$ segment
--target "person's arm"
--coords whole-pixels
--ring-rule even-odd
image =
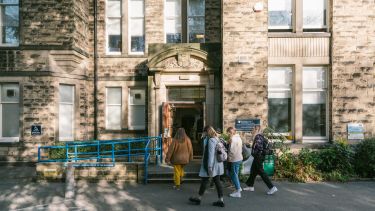
[[[169,145],[168,150],[165,160],[166,163],[170,163],[170,160],[173,153],[174,152],[175,144],[176,141],[174,140],[172,140],[172,142],[170,146]]]

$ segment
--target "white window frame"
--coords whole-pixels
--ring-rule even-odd
[[[106,108],[105,124],[106,130],[121,130],[122,128],[122,88],[120,87],[106,87]],[[109,106],[119,106],[120,108],[120,117],[119,115],[120,120],[120,124],[118,128],[111,128],[108,126],[108,122]],[[110,104],[108,101],[108,91],[111,89],[120,89],[121,96],[120,103],[121,104]]]
[[[164,6],[164,43],[167,43],[167,20],[177,20],[179,17],[181,21],[181,44],[182,42],[183,33],[182,24],[183,26],[182,21],[183,21],[182,18],[182,11],[183,7],[182,4],[182,0],[177,0],[180,1],[181,12],[180,16],[169,16],[165,15],[167,14],[166,10],[167,10],[166,6]],[[167,0],[164,0],[164,5],[166,5]]]
[[[120,4],[120,17],[108,17],[108,13],[107,8],[108,2],[112,0],[106,0],[106,6],[105,8],[106,12],[105,21],[106,19],[105,26],[105,34],[106,38],[105,39],[106,44],[105,45],[106,49],[105,51],[107,55],[121,55],[123,50],[123,44],[121,41],[121,50],[119,51],[113,52],[109,51],[109,46],[108,21],[110,19],[120,19],[120,37],[122,41],[123,39],[122,40],[123,34],[122,24],[123,20],[123,3],[122,1],[124,0],[119,0]]]
[[[190,43],[189,36],[190,36],[189,25],[188,20],[189,22],[189,17],[197,17],[202,18],[203,16],[204,21],[205,19],[205,13],[204,11],[204,15],[194,16],[189,16],[190,0],[187,0],[187,9],[186,7],[187,12],[186,15],[187,13],[186,25],[187,29],[187,33],[186,38],[187,38],[187,42]],[[206,38],[206,34],[204,30],[204,42],[202,43],[205,43]],[[205,7],[206,7],[205,0],[203,0],[204,2]],[[204,28],[205,26],[205,21],[204,22]]]
[[[324,83],[325,88],[306,88],[302,88],[302,108],[303,106],[303,96],[305,92],[317,92],[317,91],[321,92],[325,92],[325,110],[326,112],[325,117],[326,135],[324,136],[303,136],[302,139],[303,143],[311,143],[328,142],[329,138],[329,87],[328,89],[329,80],[328,75],[329,77],[328,70],[329,70],[328,66],[320,65],[322,66],[309,66],[305,65],[307,66],[303,66],[302,70],[303,72],[305,68],[314,68],[325,69],[325,85]],[[302,126],[301,130],[303,131],[303,120],[302,122]],[[302,118],[304,118],[303,113],[302,114]]]
[[[143,126],[133,126],[131,123],[131,116],[132,118],[131,111],[131,106],[143,106],[144,108],[145,118],[146,116],[146,96],[144,96],[145,100],[143,103],[144,104],[132,104],[131,101],[130,96],[131,98],[131,90],[143,90],[144,95],[146,95],[146,90],[145,88],[133,87],[129,87],[128,90],[128,129],[131,130],[145,130],[146,128],[146,121]]]
[[[328,27],[328,12],[329,14],[328,9],[329,4],[328,6],[328,4],[329,0],[324,0],[325,12],[326,13],[325,16],[325,25],[321,26],[305,27],[303,23],[304,16],[303,13],[303,1],[305,0],[301,0],[302,2],[302,26],[305,31],[305,29],[308,30],[326,30]]]
[[[18,6],[18,19],[19,17],[18,24],[19,29],[21,27],[19,26],[20,18],[19,7],[20,1],[18,1],[18,4],[8,3],[0,3],[0,35],[0,46],[3,47],[15,47],[19,46],[20,38],[20,34],[18,34],[18,43],[12,44],[2,43],[2,32],[3,34],[2,28],[3,24],[2,15],[3,7],[8,6]]]
[[[59,127],[58,125],[59,131],[59,141],[73,141],[75,138],[75,110],[76,112],[75,103],[75,94],[76,90],[75,85],[67,84],[59,84],[59,95],[60,95],[60,88],[62,86],[68,86],[72,87],[72,101],[71,103],[65,102],[61,102],[61,100],[60,96],[59,97]],[[62,137],[61,134],[60,129],[60,125],[61,105],[71,105],[72,107],[72,118],[73,122],[71,124],[72,137]]]
[[[278,131],[274,131],[278,134],[280,134],[286,136],[293,136],[295,129],[295,121],[294,123],[295,115],[294,116],[295,110],[294,104],[295,99],[294,94],[295,94],[293,82],[294,74],[294,68],[291,66],[269,66],[268,71],[272,70],[273,69],[287,68],[291,70],[291,82],[289,88],[280,88],[270,87],[269,83],[268,86],[268,95],[273,92],[288,91],[290,92],[291,104],[291,109],[290,114],[292,115],[291,118],[291,129],[290,133],[279,133]]]
[[[130,5],[132,5],[129,3],[133,0],[128,0],[128,54],[131,55],[144,55],[145,51],[145,47],[142,52],[132,52],[131,49],[131,23],[132,19],[143,19],[143,33],[145,45],[146,45],[145,34],[145,0],[137,0],[143,2],[143,14],[142,16],[132,17],[129,15],[131,14],[130,11],[132,9]]]
[[[297,0],[291,0],[291,25],[289,26],[270,26],[268,22],[267,25],[268,23],[268,30],[292,30],[293,28],[293,19],[295,19],[295,11],[294,9],[295,1],[299,1]],[[268,5],[269,7],[269,3],[268,1]],[[268,17],[269,19],[269,16]]]
[[[21,133],[20,128],[20,124],[18,130],[19,131],[19,135],[18,137],[3,137],[2,130],[2,108],[3,104],[18,104],[18,108],[19,107],[20,101],[20,95],[17,102],[2,102],[2,96],[1,96],[4,83],[0,83],[0,143],[9,142],[18,142],[20,138]],[[8,83],[10,84],[14,84],[18,85],[18,91],[20,94],[20,87],[18,83]],[[19,116],[19,118],[21,114],[19,108]]]

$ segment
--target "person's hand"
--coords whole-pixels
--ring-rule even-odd
[[[213,171],[212,167],[209,167],[208,169],[208,173],[209,177],[212,177],[213,175]]]

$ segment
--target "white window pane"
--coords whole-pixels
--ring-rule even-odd
[[[4,84],[2,85],[1,96],[1,102],[12,102],[16,103],[19,102],[19,85],[17,84]]]
[[[181,33],[181,20],[179,19],[167,19],[166,22],[166,33],[174,34],[178,34]]]
[[[13,103],[11,104],[2,104],[2,136],[5,137],[19,137],[19,123],[20,119],[19,114],[19,105],[18,103],[14,104]]]
[[[143,105],[133,105],[129,107],[129,113],[130,127],[134,128],[135,129],[144,129],[145,127],[145,106]]]
[[[122,119],[121,110],[121,106],[107,106],[106,127],[108,129],[117,129],[117,130],[121,129],[121,117]]]
[[[317,88],[322,89],[326,88],[326,68],[322,67],[304,67],[303,70],[303,87],[304,89],[313,88]]]
[[[1,7],[1,35],[2,33],[1,41],[2,43],[13,44],[17,44],[19,41],[19,6],[5,6]]]
[[[286,88],[290,88],[290,87],[292,83],[292,68],[290,67],[272,67],[274,68],[270,68],[268,72],[268,85],[269,87]]]
[[[304,92],[303,95],[303,104],[325,104],[326,100],[326,94],[325,92],[321,92],[317,91],[318,92]]]
[[[121,106],[122,99],[122,95],[121,88],[119,87],[115,87],[117,88],[107,88],[107,105],[112,104],[120,104]]]
[[[59,93],[60,97],[60,102],[69,103],[73,103],[74,99],[74,86],[68,85],[60,85]]]
[[[144,19],[131,19],[130,22],[130,34],[136,36],[143,36],[144,34]]]
[[[129,13],[130,17],[143,17],[144,15],[144,0],[132,0],[128,3],[130,4],[129,7]]]
[[[268,98],[274,98],[272,99],[283,98],[291,98],[291,92],[289,91],[269,91]]]
[[[74,123],[73,118],[73,105],[70,105],[60,104],[59,115],[59,134],[60,138],[69,138],[73,139],[73,127]]]
[[[106,11],[107,17],[121,17],[121,1],[119,0],[116,1],[112,0],[108,0],[107,3],[107,9]]]
[[[205,0],[189,0],[188,16],[204,16],[205,14]]]
[[[180,17],[181,15],[181,1],[179,0],[166,0],[165,9],[165,16],[168,17]]]
[[[270,28],[291,28],[292,18],[292,1],[290,0],[269,0],[268,3],[269,24]]]
[[[131,89],[130,92],[130,104],[135,105],[144,105],[145,103],[145,90],[141,89]]]
[[[304,0],[303,3],[303,24],[304,28],[324,28],[326,25],[326,1],[324,0]]]
[[[121,19],[117,18],[115,19],[107,19],[107,31],[108,35],[120,35],[121,33]]]

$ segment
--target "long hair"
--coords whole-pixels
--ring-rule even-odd
[[[217,133],[212,126],[209,126],[207,130],[207,135],[211,138],[216,137],[219,135]]]
[[[184,129],[185,128],[178,128],[174,137],[175,140],[181,142],[185,142],[183,141],[189,140],[189,138],[186,133]]]

